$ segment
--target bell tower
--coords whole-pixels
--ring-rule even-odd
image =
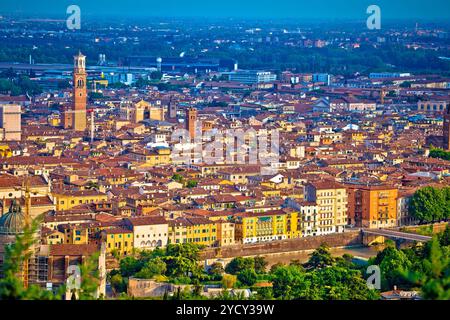
[[[191,107],[187,110],[186,125],[186,129],[189,131],[190,139],[193,140],[195,139],[196,132],[197,118],[197,109]]]
[[[73,130],[82,132],[86,130],[87,126],[86,110],[87,92],[86,85],[87,87],[87,76],[85,67],[86,65],[86,57],[80,53],[74,57],[74,61],[73,82],[74,86],[73,91],[74,102],[73,115]]]

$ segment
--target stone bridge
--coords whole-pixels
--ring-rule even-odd
[[[363,237],[363,245],[370,245],[374,243],[384,243],[386,238],[394,240],[399,248],[403,243],[414,242],[426,242],[431,240],[432,238],[428,236],[425,236],[417,234],[402,232],[393,230],[383,229],[363,229],[361,230]]]

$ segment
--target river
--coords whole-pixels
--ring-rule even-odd
[[[310,254],[315,250],[308,250],[306,251],[285,252],[281,253],[273,253],[265,255],[260,256],[264,256],[269,265],[269,267],[274,264],[279,263],[289,264],[293,260],[299,260],[299,262],[304,263],[308,261]],[[333,248],[331,248],[330,251],[332,255],[336,257],[341,256],[345,254],[349,254],[355,257],[365,260],[376,255],[379,251],[373,247],[366,247],[360,246],[362,247]]]

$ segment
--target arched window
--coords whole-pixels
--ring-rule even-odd
[[[83,88],[84,86],[84,81],[82,79],[78,79],[77,83],[77,87],[79,88]]]

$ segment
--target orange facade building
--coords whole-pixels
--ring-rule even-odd
[[[372,228],[380,228],[395,227],[397,219],[397,209],[398,189],[394,187],[383,185],[372,186],[358,185],[347,185],[348,201],[348,223],[357,226],[355,227]]]

